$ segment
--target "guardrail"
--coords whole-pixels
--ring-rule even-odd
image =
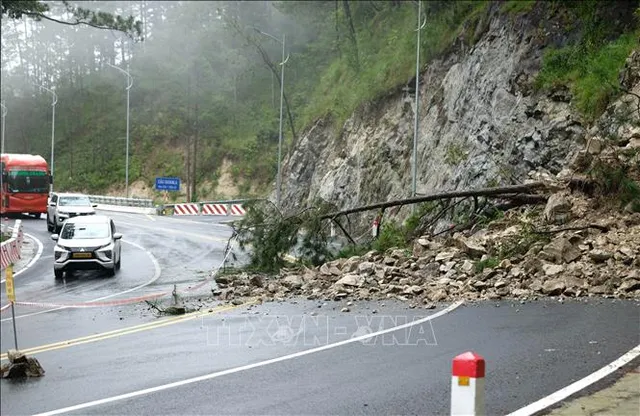
[[[249,199],[240,199],[217,201],[205,201],[189,203],[177,203],[154,205],[152,199],[133,198],[93,195],[87,195],[92,203],[113,206],[144,208],[149,208],[154,209],[157,215],[202,215],[225,216],[244,216],[245,214],[243,203],[249,201]]]
[[[13,264],[19,260],[21,255],[21,250],[23,239],[23,234],[21,220],[17,220],[13,229],[11,238],[1,243],[0,248],[1,257],[0,265],[0,269],[4,270],[9,264]]]
[[[92,195],[88,195],[88,196],[92,203],[109,205],[124,206],[134,207],[153,208],[154,206],[152,199],[132,198],[106,196]]]

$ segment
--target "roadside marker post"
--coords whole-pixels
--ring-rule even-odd
[[[456,356],[453,360],[452,371],[451,394],[451,416],[477,416],[485,414],[485,362],[484,358],[474,352],[467,352]]]
[[[14,335],[15,349],[18,350],[17,333],[16,329],[15,314],[14,304],[16,299],[15,296],[15,292],[13,276],[13,265],[9,264],[5,270],[5,286],[7,298],[11,305],[12,317],[13,329]]]

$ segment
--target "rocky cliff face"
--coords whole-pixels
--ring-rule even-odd
[[[475,35],[478,40],[473,47],[456,46],[445,56],[429,64],[420,76],[419,133],[417,148],[417,194],[521,182],[531,170],[545,169],[554,174],[559,172],[578,149],[584,148],[588,127],[571,107],[569,92],[561,89],[543,95],[533,93],[533,80],[540,67],[543,50],[548,45],[562,43],[568,36],[550,19],[532,14],[524,18],[501,15],[494,10],[478,27]],[[319,198],[344,208],[411,196],[411,165],[413,142],[414,98],[399,90],[361,109],[337,131],[328,120],[319,120],[304,132],[284,163],[282,201],[285,210],[304,207]]]

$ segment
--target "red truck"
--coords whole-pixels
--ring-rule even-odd
[[[38,155],[24,154],[1,154],[0,165],[2,177],[2,185],[0,191],[0,215],[15,214],[28,214],[37,217],[41,214],[46,213],[50,187],[52,180],[47,162],[44,158]]]

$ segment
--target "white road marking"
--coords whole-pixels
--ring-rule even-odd
[[[611,374],[623,366],[640,356],[640,344],[631,350],[611,363],[589,375],[543,398],[506,416],[529,416],[537,413],[561,401],[585,388]]]
[[[151,259],[154,265],[155,272],[153,277],[148,281],[135,287],[109,295],[86,301],[87,303],[96,302],[118,296],[138,290],[155,282],[160,277],[161,271],[161,267],[158,261],[153,254],[138,244],[123,239],[122,241],[126,243],[134,246],[145,252]],[[19,315],[15,317],[16,319],[29,317],[64,309],[68,309],[68,307],[60,307],[23,315]],[[11,318],[0,319],[1,323],[12,319]]]
[[[152,221],[157,221],[153,218],[154,217],[148,214],[146,214],[147,218]]]
[[[88,408],[145,395],[191,384],[257,368],[334,348],[348,344],[361,341],[391,332],[421,324],[446,314],[454,310],[464,303],[461,301],[451,305],[445,309],[429,316],[415,321],[369,334],[367,334],[334,343],[325,345],[267,360],[222,371],[212,373],[159,386],[110,397],[80,404],[35,415],[40,416],[56,415]]]
[[[14,273],[14,277],[18,276],[26,270],[33,266],[40,258],[42,256],[43,250],[43,245],[41,241],[34,236],[30,234],[24,233],[24,235],[34,240],[38,246],[38,250],[35,256],[34,257],[25,267],[18,271]],[[5,283],[6,279],[1,279],[0,284]]]

